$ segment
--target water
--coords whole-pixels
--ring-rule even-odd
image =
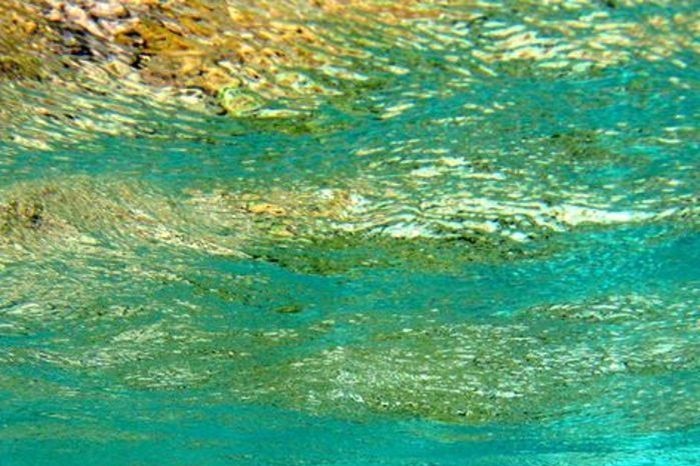
[[[698,128],[697,13],[692,2],[629,2],[468,3],[417,7],[415,16],[393,21],[394,16],[297,19],[347,53],[336,67],[298,66],[307,81],[329,90],[271,98],[263,89],[232,91],[229,115],[217,115],[215,102],[171,89],[132,88],[76,58],[81,71],[55,85],[33,81],[1,81],[0,200],[0,464],[178,464],[607,465],[698,464],[699,344]],[[526,45],[503,42],[527,30],[539,31]],[[252,95],[241,111],[241,92]]]

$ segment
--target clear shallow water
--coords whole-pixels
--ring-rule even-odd
[[[695,464],[698,453],[698,263],[697,48],[680,41],[687,29],[658,34],[672,43],[664,60],[648,60],[650,44],[643,42],[601,67],[539,67],[537,62],[494,61],[488,69],[470,53],[476,43],[484,52],[521,13],[494,7],[496,25],[465,28],[448,17],[391,30],[374,25],[336,37],[371,53],[372,60],[350,60],[347,68],[366,77],[349,83],[306,72],[341,93],[315,100],[274,104],[308,109],[292,117],[268,118],[258,112],[232,117],[126,92],[118,82],[87,82],[82,90],[54,88],[33,83],[3,85],[2,96],[10,105],[46,105],[52,118],[17,117],[5,123],[1,145],[0,340],[0,448],[2,464]],[[643,23],[655,15],[691,14],[687,4],[622,7],[609,20]],[[558,21],[590,12],[549,10],[529,5],[525,13]],[[384,72],[377,63],[409,70],[399,73]]]

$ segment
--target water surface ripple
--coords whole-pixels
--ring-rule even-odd
[[[700,265],[698,11],[695,2],[622,0],[340,2],[176,2],[161,10],[147,2],[110,0],[97,12],[88,1],[7,3],[2,26],[29,33],[30,42],[8,34],[0,46],[0,465],[110,464],[673,465],[697,464],[699,449]]]

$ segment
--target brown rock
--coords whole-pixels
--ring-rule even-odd
[[[283,207],[276,205],[268,203],[258,203],[256,204],[252,204],[247,207],[248,211],[255,214],[266,214],[275,216],[279,216],[283,215],[287,212]]]
[[[92,16],[103,19],[115,19],[127,17],[129,13],[127,9],[118,1],[97,1],[89,11]]]

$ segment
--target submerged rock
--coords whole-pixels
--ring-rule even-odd
[[[250,115],[264,105],[263,99],[258,95],[250,91],[237,87],[225,87],[219,91],[217,98],[218,102],[226,111],[229,115],[239,117]]]
[[[443,67],[455,67],[454,62],[465,61],[459,67],[462,73],[540,73],[583,70],[581,66],[601,68],[627,62],[632,56],[623,46],[635,45],[638,54],[649,60],[664,58],[692,45],[684,31],[693,28],[693,18],[652,17],[638,24],[616,21],[616,15],[599,2],[577,2],[564,14],[556,8],[528,2],[528,8],[537,8],[539,15],[526,23],[516,15],[504,12],[500,4],[474,6],[466,1],[446,10],[430,2],[414,1],[390,5],[380,1],[268,2],[198,0],[194,2],[171,2],[108,0],[32,0],[22,3],[12,0],[1,7],[17,28],[0,27],[18,40],[31,35],[44,50],[26,47],[24,51],[51,59],[46,53],[66,53],[77,59],[75,65],[79,71],[84,55],[98,62],[114,58],[131,64],[147,86],[199,87],[212,96],[227,94],[231,81],[242,80],[254,83],[246,100],[290,98],[312,101],[320,95],[333,94],[353,83],[349,88],[362,84],[355,77],[363,75],[346,70],[348,63],[378,71],[388,66],[378,57],[369,52],[361,40],[346,33],[342,29],[364,29],[371,33],[368,41],[388,50],[432,41],[437,48],[461,47],[470,52],[470,60],[459,60],[448,54]],[[236,115],[253,104],[224,99],[225,107]],[[330,86],[315,83],[309,75],[320,71],[331,77]],[[305,76],[300,80],[288,83],[291,76]],[[485,20],[490,14],[501,19]],[[560,21],[546,21],[550,17],[557,17]],[[603,22],[605,27],[597,27],[595,22]],[[657,42],[660,33],[665,40]]]

